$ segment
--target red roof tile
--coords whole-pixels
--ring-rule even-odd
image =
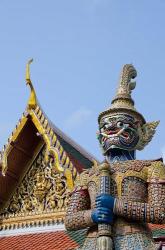
[[[70,235],[65,231],[58,231],[54,232],[36,233],[31,234],[3,237],[0,238],[0,249],[11,250],[62,250],[73,250],[80,246],[78,243],[81,243],[76,240],[75,235]],[[165,224],[161,225],[155,224],[148,224],[149,227],[152,231],[157,230],[165,230]],[[80,238],[77,232],[76,234],[78,238]],[[84,234],[83,239],[85,236]],[[75,237],[75,242],[74,240]]]
[[[153,231],[153,230],[157,230],[164,229],[165,231],[165,224],[160,225],[162,224],[150,224],[152,223],[148,224],[149,228]]]
[[[0,249],[11,250],[61,250],[71,250],[75,249],[80,246],[68,236],[66,232],[62,231],[55,231],[57,232],[41,233],[31,234],[14,236],[4,237],[0,238]]]

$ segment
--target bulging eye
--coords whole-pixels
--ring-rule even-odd
[[[124,126],[124,123],[122,122],[117,122],[117,127],[120,128]]]

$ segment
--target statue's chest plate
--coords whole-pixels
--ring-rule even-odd
[[[121,196],[129,199],[130,200],[142,202],[146,202],[147,200],[147,183],[143,180],[137,177],[130,176],[125,178],[124,178],[121,185]]]
[[[122,197],[131,200],[145,202],[147,199],[147,190],[148,168],[149,164],[145,162],[141,161],[126,161],[128,162],[117,163],[110,165],[110,194],[115,197]],[[90,171],[87,181],[88,185],[88,190],[91,200],[92,204],[95,200],[96,195],[100,192],[100,177],[101,179],[100,172],[95,169]]]
[[[116,197],[122,197],[129,198],[129,200],[140,201],[146,201],[147,197],[147,168],[140,166],[136,169],[134,165],[133,166],[129,165],[121,165],[121,168],[116,169],[116,166],[112,166],[111,171],[112,187],[112,191]]]

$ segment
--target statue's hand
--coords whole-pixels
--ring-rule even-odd
[[[93,222],[97,224],[101,223],[110,224],[113,222],[113,214],[112,210],[103,207],[103,208],[96,209],[92,211],[92,215],[91,215]]]
[[[96,206],[98,209],[101,208],[107,208],[113,210],[115,198],[108,194],[101,194],[97,196],[96,199]]]

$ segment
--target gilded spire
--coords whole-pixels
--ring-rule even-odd
[[[28,106],[31,110],[31,108],[34,109],[36,107],[37,103],[37,99],[35,91],[32,83],[30,77],[30,65],[33,61],[33,59],[30,59],[27,64],[26,67],[26,84],[30,86],[30,90],[31,90],[30,96],[28,102]]]
[[[134,79],[137,75],[137,74],[136,70],[132,64],[125,64],[123,68],[121,74],[120,80],[116,95],[116,98],[122,97],[125,98],[131,98],[131,91],[135,88],[136,84],[136,82],[131,80]]]
[[[142,123],[145,123],[145,120],[143,116],[138,112],[134,106],[134,102],[132,98],[131,97],[131,93],[134,88],[135,88],[136,84],[136,82],[131,80],[134,79],[137,75],[137,74],[136,70],[132,64],[127,64],[125,65],[124,65],[122,70],[120,79],[119,84],[117,89],[116,94],[113,100],[112,100],[110,108],[109,108],[101,113],[100,114],[98,118],[99,123],[100,121],[100,119],[104,116],[111,114],[117,113],[124,112],[128,114],[132,114],[134,116],[138,117],[139,121],[140,119]]]
[[[124,65],[122,70],[120,79],[119,84],[117,89],[115,98],[112,100],[111,105],[112,103],[111,107],[112,109],[117,108],[128,108],[128,109],[136,111],[135,107],[134,106],[134,102],[132,98],[131,97],[131,93],[134,88],[135,88],[136,84],[136,82],[131,80],[134,79],[137,75],[137,74],[136,70],[132,64],[128,64]]]

